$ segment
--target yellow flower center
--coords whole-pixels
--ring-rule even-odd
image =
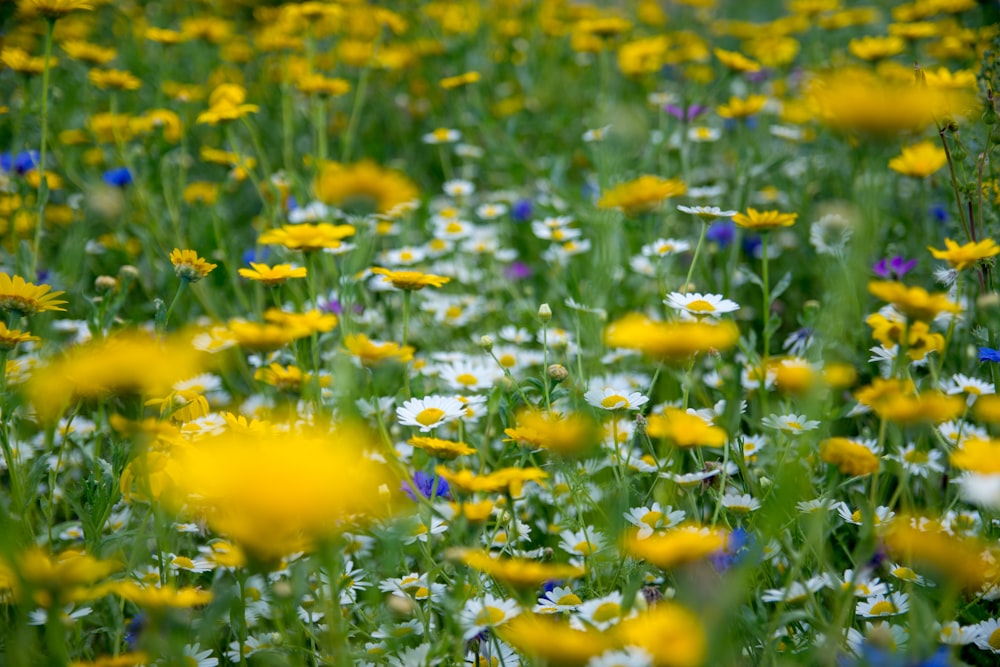
[[[642,516],[640,520],[641,522],[646,524],[651,527],[655,527],[660,520],[661,520],[663,516],[662,512],[654,511],[649,511]]]
[[[499,357],[500,365],[506,368],[513,368],[516,364],[516,360],[514,356],[510,354],[505,354]]]
[[[499,531],[494,538],[494,543],[499,544],[507,544],[507,534],[503,531]]]
[[[494,625],[503,620],[505,616],[505,612],[501,609],[495,607],[487,606],[476,616],[476,623],[486,625]]]
[[[665,254],[670,252],[674,250],[675,246],[669,243],[665,243],[658,246],[656,250],[658,254]]]
[[[467,373],[463,373],[456,377],[456,381],[460,384],[467,386],[472,386],[478,383],[478,378],[471,374]]]
[[[904,453],[904,458],[907,462],[919,464],[928,463],[929,458],[927,453],[919,450],[915,450]]]
[[[574,549],[580,553],[584,555],[591,555],[594,550],[592,545],[586,541],[581,541],[575,545]]]
[[[182,556],[177,556],[172,560],[172,564],[178,567],[188,569],[193,569],[194,565],[193,561],[189,558]]]
[[[415,420],[423,426],[429,426],[439,421],[444,415],[444,411],[438,408],[425,408],[416,416]]]
[[[562,240],[565,236],[565,232],[561,229],[557,229],[552,232],[552,240]]]
[[[579,605],[582,601],[576,594],[570,593],[560,597],[556,600],[556,604],[561,605]]]
[[[686,308],[691,311],[702,312],[713,312],[716,310],[715,306],[706,300],[698,299],[687,304]]]
[[[413,633],[413,628],[406,626],[398,626],[393,629],[391,633],[393,636],[398,638],[407,636]]]
[[[802,429],[802,425],[798,422],[794,421],[790,421],[786,423],[788,427],[795,430],[800,430]]]
[[[900,579],[913,581],[917,579],[917,575],[911,568],[907,567],[900,567],[893,570],[893,575]]]
[[[1000,650],[1000,628],[993,631],[988,638],[988,642],[991,647],[996,650]]]
[[[429,591],[427,587],[421,586],[414,591],[414,597],[418,599],[422,599],[428,597]]]
[[[459,318],[463,312],[461,307],[457,305],[452,305],[447,309],[445,313],[445,317],[450,320]]]
[[[411,261],[413,258],[413,253],[409,251],[402,251],[399,256],[401,260],[406,261]]]
[[[593,615],[593,619],[598,622],[604,622],[612,620],[620,616],[621,611],[620,607],[621,606],[614,602],[605,602],[596,608]]]
[[[603,398],[601,402],[602,407],[610,409],[618,406],[627,408],[630,405],[628,400],[623,396],[615,394]]]
[[[894,614],[899,610],[890,602],[886,600],[882,600],[871,607],[870,615]]]
[[[446,226],[446,231],[450,233],[457,233],[462,231],[463,227],[460,222],[451,222]]]
[[[432,133],[434,137],[437,141],[447,141],[449,138],[449,130],[446,128],[437,128]]]

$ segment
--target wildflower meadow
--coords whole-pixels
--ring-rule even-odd
[[[694,667],[776,665],[931,667],[1000,665],[1000,296],[996,267],[1000,226],[1000,4],[994,0],[381,0],[252,1],[0,0],[0,665],[15,667],[254,666]]]

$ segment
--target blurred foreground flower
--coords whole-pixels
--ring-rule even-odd
[[[639,350],[650,357],[670,362],[681,362],[698,353],[727,350],[735,345],[739,337],[738,327],[728,320],[715,325],[707,322],[666,322],[654,321],[639,313],[632,313],[609,325],[603,334],[606,346]]]
[[[171,453],[171,466],[151,473],[150,477],[169,475],[161,500],[171,509],[202,514],[211,529],[229,537],[263,565],[275,564],[291,552],[315,548],[318,542],[332,538],[356,523],[390,515],[401,481],[387,464],[371,455],[378,443],[370,432],[353,424],[333,425],[330,430],[311,427],[289,431],[276,428],[254,434],[227,433],[199,441],[197,447],[180,447]]]

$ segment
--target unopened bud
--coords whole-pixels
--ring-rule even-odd
[[[491,351],[494,345],[494,341],[492,337],[487,335],[485,335],[480,338],[479,345],[481,348],[488,352]]]
[[[123,265],[119,268],[119,275],[123,278],[134,279],[139,277],[139,272],[138,268],[132,265],[127,264]]]
[[[569,375],[568,371],[562,364],[553,364],[547,367],[547,372],[549,377],[557,382],[561,382],[567,379]]]
[[[551,320],[552,314],[551,308],[548,303],[543,303],[539,308],[538,315],[542,322],[546,323]]]
[[[118,286],[118,280],[112,276],[102,275],[95,278],[95,290],[100,293],[112,292],[116,290]]]

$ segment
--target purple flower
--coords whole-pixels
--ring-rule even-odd
[[[691,121],[709,109],[705,106],[696,104],[689,105],[686,110],[681,106],[677,106],[672,104],[664,105],[664,111],[680,120]]]
[[[520,261],[514,261],[504,269],[504,274],[507,279],[512,281],[525,279],[531,277],[534,273],[530,266]]]
[[[402,489],[411,499],[416,500],[416,492],[429,499],[442,498],[449,500],[452,499],[448,482],[444,479],[435,475],[426,473],[422,471],[415,471],[413,478],[413,487],[408,483],[404,482]]]
[[[516,222],[524,222],[530,219],[533,214],[533,205],[531,199],[520,199],[513,203],[511,210],[511,217]]]
[[[892,279],[899,280],[916,266],[917,262],[915,259],[911,260],[906,260],[901,256],[895,256],[891,258],[884,258],[875,264],[872,268],[873,272],[878,276],[885,279]]]

